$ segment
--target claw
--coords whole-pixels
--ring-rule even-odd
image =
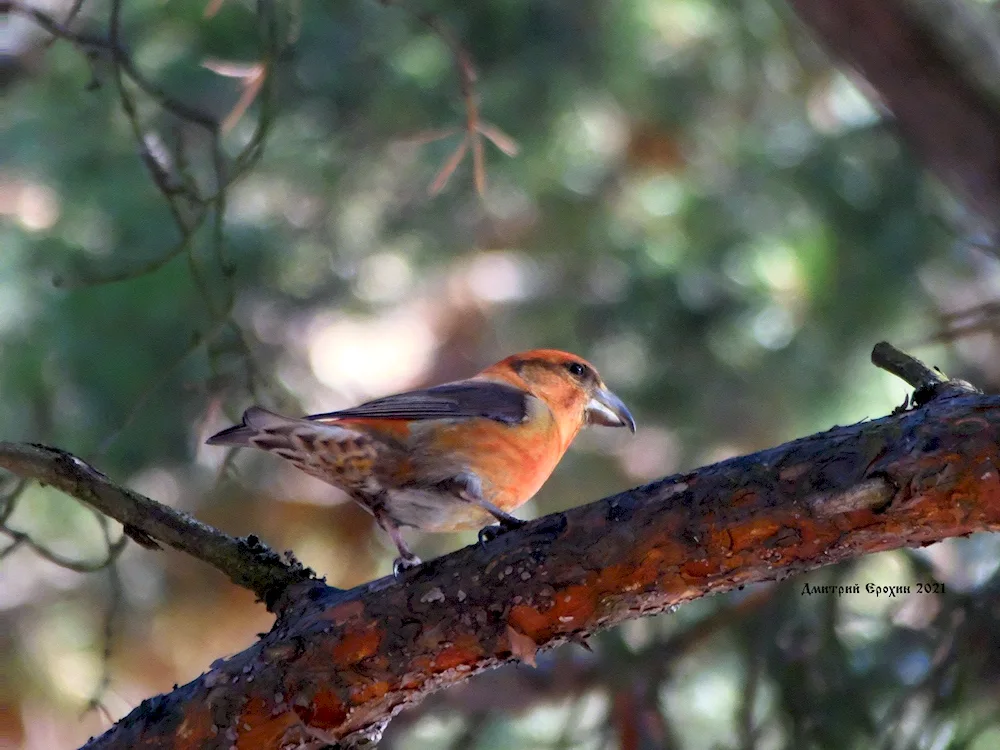
[[[503,532],[499,524],[491,524],[481,529],[478,533],[478,541],[481,546],[484,546],[502,534]]]
[[[484,546],[506,532],[520,528],[529,523],[508,514],[504,514],[502,518],[499,519],[498,523],[489,525],[480,530],[478,536],[479,543]]]
[[[405,572],[407,570],[420,565],[421,561],[419,557],[413,555],[409,557],[400,557],[395,559],[393,565],[393,577],[398,580]]]

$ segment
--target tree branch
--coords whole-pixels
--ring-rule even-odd
[[[897,349],[887,342],[879,342],[874,348],[871,357],[873,364],[895,375],[916,389],[913,398],[913,406],[921,406],[932,399],[938,397],[956,396],[966,394],[978,394],[982,392],[964,380],[946,378],[940,371],[930,368],[918,360]]]
[[[995,236],[1000,236],[1000,71],[1000,43],[995,20],[987,15],[987,9],[954,0],[790,0],[790,5],[830,49],[832,53],[857,70],[872,85],[893,115],[902,134],[939,178],[962,196],[968,207],[987,223]]]
[[[664,479],[572,510],[540,518],[485,545],[471,546],[408,571],[399,581],[388,577],[345,592],[311,580],[287,586],[276,605],[279,616],[272,630],[247,650],[214,665],[207,673],[170,693],[147,700],[87,748],[322,747],[334,743],[346,748],[377,739],[392,716],[432,693],[510,661],[533,661],[535,653],[631,619],[664,611],[686,601],[760,581],[778,580],[804,571],[882,550],[925,545],[948,537],[1000,529],[1000,399],[959,388],[937,388],[925,406],[873,421],[834,429],[761,452]],[[919,386],[941,376],[882,344],[873,357]]]
[[[82,460],[62,450],[41,445],[0,442],[0,467],[22,477],[34,479],[59,489],[121,523],[129,536],[146,548],[159,548],[157,542],[162,542],[205,562],[223,572],[236,584],[252,591],[272,609],[279,595],[291,584],[310,579],[315,574],[290,557],[285,561],[252,535],[244,539],[234,538],[191,517],[117,484]]]

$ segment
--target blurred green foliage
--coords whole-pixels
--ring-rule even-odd
[[[430,4],[475,56],[482,116],[518,140],[521,155],[510,161],[488,146],[489,193],[481,204],[470,189],[467,159],[442,196],[429,200],[424,191],[456,139],[405,151],[399,140],[437,128],[463,126],[463,105],[449,49],[406,10],[363,1],[323,6],[308,4],[281,19],[287,42],[274,74],[278,110],[262,161],[231,194],[225,248],[235,264],[240,299],[268,298],[289,313],[321,306],[372,309],[354,296],[359,264],[381,250],[398,250],[421,277],[482,247],[514,249],[529,257],[543,282],[530,300],[495,311],[496,337],[509,348],[544,343],[590,352],[630,346],[643,361],[632,395],[640,407],[688,428],[684,443],[692,449],[714,438],[724,422],[747,431],[733,438],[754,443],[794,420],[800,424],[844,383],[844,362],[920,308],[915,270],[950,238],[927,210],[924,181],[896,138],[768,3],[503,3],[455,12]],[[19,427],[14,436],[49,440],[88,454],[123,422],[137,398],[209,323],[181,256],[154,275],[110,286],[56,289],[49,282],[122,271],[168,252],[180,238],[138,155],[105,64],[95,62],[96,91],[84,89],[92,73],[79,53],[66,43],[54,45],[41,72],[11,90],[8,175],[43,187],[59,218],[41,232],[8,225],[4,286],[22,288],[24,323],[3,337],[10,361],[29,365],[3,369],[4,418]],[[230,1],[206,21],[202,2],[130,3],[123,26],[138,65],[175,97],[222,119],[239,96],[238,83],[203,68],[206,59],[247,63],[259,58],[261,44],[251,6]],[[135,469],[152,461],[183,458],[185,421],[205,405],[182,391],[177,376],[146,403],[141,419],[113,453],[111,468]],[[165,139],[180,124],[145,100],[147,132]],[[233,153],[255,123],[247,115],[225,141]],[[58,409],[59,391],[70,391],[79,419]],[[199,378],[207,361],[203,353],[191,357],[185,372]],[[315,203],[307,217],[288,217],[296,201]],[[211,240],[203,229],[194,255],[205,260]],[[42,349],[51,378],[35,378]],[[199,129],[186,126],[186,138],[196,142]]]
[[[397,369],[415,381],[462,377],[514,350],[551,345],[588,355],[641,421],[638,448],[596,435],[568,457],[531,512],[575,504],[641,480],[889,410],[905,390],[866,363],[877,339],[920,340],[936,330],[941,286],[973,305],[997,277],[992,262],[969,258],[941,214],[941,200],[890,125],[818,51],[785,7],[761,0],[398,2],[225,2],[207,19],[205,0],[135,1],[124,6],[122,36],[139,69],[173,98],[222,121],[235,107],[246,81],[216,71],[266,61],[266,84],[220,144],[226,163],[217,171],[209,133],[130,85],[145,146],[136,142],[106,50],[87,56],[66,40],[42,52],[39,32],[24,18],[11,25],[24,65],[5,91],[0,242],[0,424],[4,439],[54,443],[235,533],[266,532],[291,547],[344,585],[385,571],[386,549],[360,566],[342,546],[368,526],[348,509],[291,510],[272,496],[296,494],[264,480],[274,465],[249,457],[228,464],[199,445],[208,425],[219,428],[252,401],[284,409],[327,408],[367,395],[364,378]],[[796,585],[776,586],[764,607],[731,618],[717,652],[655,677],[615,671],[686,625],[738,605],[738,597],[695,606],[601,640],[598,659],[610,687],[592,678],[585,689],[602,731],[564,739],[565,746],[616,746],[615,718],[635,705],[665,713],[643,719],[643,747],[872,747],[892,704],[916,684],[905,670],[940,647],[934,632],[897,626],[888,612],[837,613],[837,599],[799,600]],[[65,580],[21,550],[5,559],[0,576],[38,582],[30,593],[12,585],[0,608],[3,673],[24,682],[0,681],[0,700],[30,704],[35,718],[86,698],[99,674],[104,587],[93,578]],[[146,694],[186,679],[254,631],[225,632],[193,649],[168,624],[200,622],[189,601],[216,608],[226,585],[175,556],[130,552],[120,566],[124,580],[112,685],[122,685],[116,716]],[[563,724],[543,697],[521,725],[453,704],[461,721],[412,716],[392,739],[402,747],[436,747],[448,733],[481,747],[550,746]],[[421,14],[449,29],[475,63],[475,98],[483,119],[518,142],[512,159],[486,142],[488,189],[477,197],[467,155],[439,196],[427,193],[465,129],[466,108],[452,51]],[[187,244],[141,155],[165,150],[169,173],[215,195],[219,176],[240,176],[225,192],[225,214],[208,216]],[[100,537],[68,502],[31,487],[11,521],[79,554]],[[884,738],[883,747],[959,747],[958,738],[984,716],[982,685],[935,682],[935,727],[951,725],[950,746],[914,730],[911,745]],[[381,321],[401,319],[433,331],[430,338],[374,365]],[[354,359],[361,384],[343,385],[322,374],[326,357]],[[86,1],[78,27],[106,35],[109,4]],[[318,337],[329,321],[355,321],[360,343]],[[955,562],[997,553],[991,540],[920,574],[945,576]],[[161,638],[153,676],[135,666],[137,644]],[[161,269],[116,283],[84,282],[141,268],[182,248]],[[971,607],[985,573],[941,609]],[[899,553],[868,576],[927,560]],[[265,138],[259,161],[243,152],[260,126]],[[861,635],[844,640],[839,618],[863,623]],[[561,655],[541,668],[543,681],[567,666]],[[426,550],[446,551],[456,540],[421,540]],[[57,625],[68,621],[83,635],[69,643]],[[59,736],[77,740],[80,727],[67,718]],[[753,746],[738,724],[760,724]],[[71,656],[85,665],[54,677]],[[460,132],[431,142],[430,133],[447,127]],[[849,566],[817,577],[857,575]]]

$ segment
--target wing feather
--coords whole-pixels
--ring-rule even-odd
[[[525,419],[527,411],[527,394],[518,388],[494,381],[482,380],[470,380],[440,385],[426,389],[407,392],[373,400],[349,409],[308,416],[306,420],[330,423],[345,419],[376,419],[423,420],[482,417],[506,424],[519,424]]]
[[[253,405],[244,412],[241,424],[231,427],[216,434],[207,439],[206,443],[212,445],[255,446],[267,450],[283,447],[293,436],[308,437],[319,430],[323,432],[325,438],[335,437],[346,440],[361,438],[360,434],[345,428],[328,425],[318,428],[305,420],[286,417]]]

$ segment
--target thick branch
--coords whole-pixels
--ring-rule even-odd
[[[835,429],[756,454],[720,463],[534,521],[487,544],[468,547],[409,571],[402,580],[383,579],[349,591],[336,591],[314,581],[290,586],[274,629],[254,645],[172,692],[146,701],[88,748],[322,747],[331,742],[351,746],[363,739],[376,739],[392,715],[432,693],[506,662],[533,659],[536,651],[581,638],[631,618],[657,613],[685,601],[755,582],[774,580],[869,553],[1000,528],[1000,397],[951,392],[932,399],[927,406],[874,421]]]
[[[59,489],[123,524],[127,534],[144,546],[157,548],[155,541],[162,542],[204,561],[226,574],[234,583],[253,591],[271,608],[280,593],[291,584],[310,578],[314,574],[293,560],[285,561],[252,536],[242,539],[236,539],[191,517],[114,483],[107,477],[77,457],[58,449],[39,445],[0,442],[0,467],[22,477],[35,479]]]
[[[856,69],[873,86],[896,119],[900,131],[939,178],[962,196],[969,208],[985,220],[995,233],[1000,233],[1000,100],[997,83],[1000,79],[1000,48],[995,23],[985,9],[954,0],[790,0],[790,5],[838,57]]]

